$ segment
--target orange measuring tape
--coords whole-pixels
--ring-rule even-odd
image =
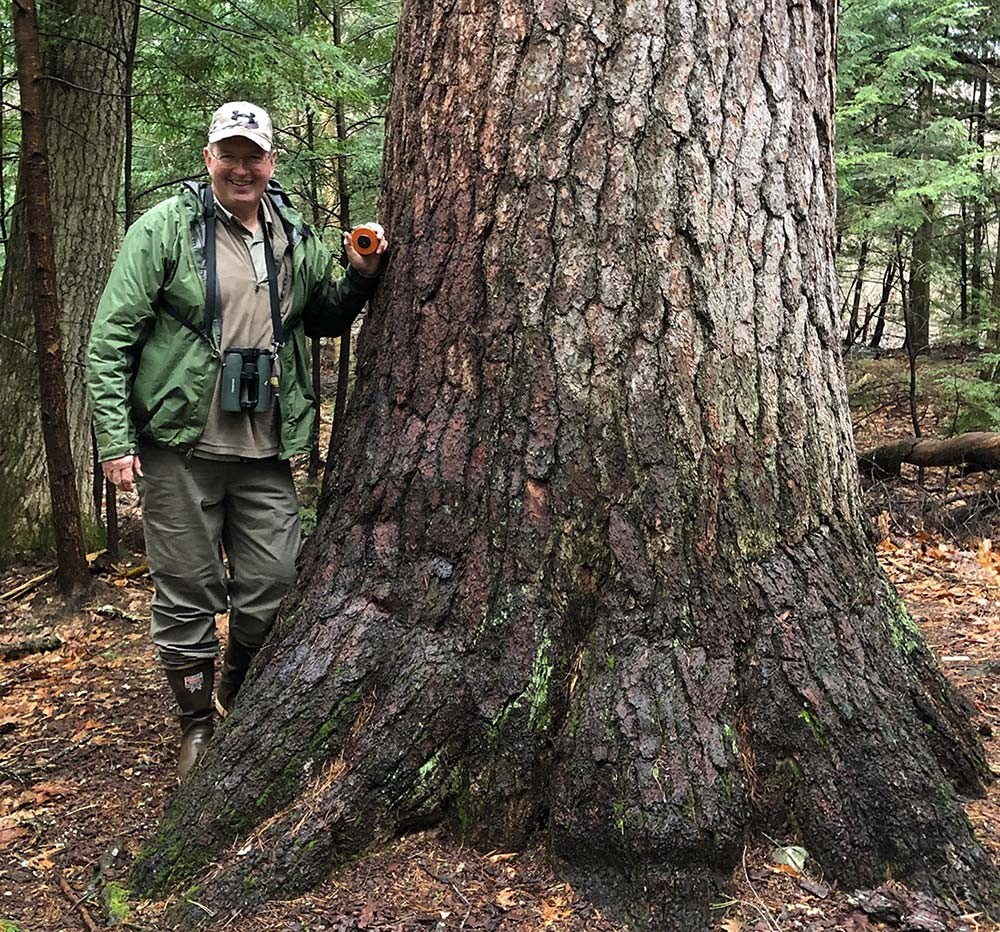
[[[370,255],[376,252],[379,244],[378,236],[374,230],[364,227],[359,227],[351,233],[351,239],[353,247],[360,255]]]

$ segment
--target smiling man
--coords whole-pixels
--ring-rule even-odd
[[[204,158],[210,182],[189,186],[145,213],[128,232],[100,302],[89,347],[88,380],[99,454],[106,477],[124,491],[139,486],[147,553],[156,590],[152,606],[151,635],[179,708],[182,736],[177,773],[182,779],[202,754],[212,734],[217,613],[230,612],[229,637],[214,707],[226,715],[242,684],[251,661],[274,622],[280,600],[293,582],[301,531],[288,457],[309,450],[316,425],[307,338],[345,333],[374,289],[387,242],[380,226],[371,223],[379,244],[372,255],[358,255],[346,233],[343,242],[349,265],[344,277],[333,281],[333,257],[271,181],[276,165],[271,118],[262,108],[241,100],[221,106],[212,117]],[[220,555],[220,543],[228,558],[228,575]]]
[[[251,229],[255,228],[257,211],[275,169],[275,157],[271,143],[271,129],[268,115],[246,104],[245,113],[239,104],[226,105],[216,113],[209,131],[209,144],[203,151],[206,167],[211,178],[213,191],[218,202]]]

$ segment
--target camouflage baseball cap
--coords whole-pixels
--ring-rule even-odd
[[[210,125],[208,139],[209,144],[231,137],[243,137],[249,139],[266,152],[270,152],[272,148],[272,123],[268,114],[264,109],[245,101],[237,101],[224,104],[215,111]]]

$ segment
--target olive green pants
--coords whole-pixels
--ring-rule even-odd
[[[155,590],[152,602],[151,636],[164,667],[181,668],[218,655],[215,615],[230,610],[229,635],[248,648],[257,649],[273,625],[281,599],[295,582],[295,562],[301,542],[297,500],[289,463],[275,458],[232,462],[189,457],[171,450],[146,444],[139,450],[143,473],[139,484],[146,549]],[[228,579],[219,545],[223,546],[229,563]]]

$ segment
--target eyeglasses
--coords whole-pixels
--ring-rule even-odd
[[[211,155],[226,168],[233,168],[239,165],[243,165],[250,169],[260,169],[270,161],[270,155],[266,154],[245,156],[241,157],[226,153],[218,154],[209,150]]]

